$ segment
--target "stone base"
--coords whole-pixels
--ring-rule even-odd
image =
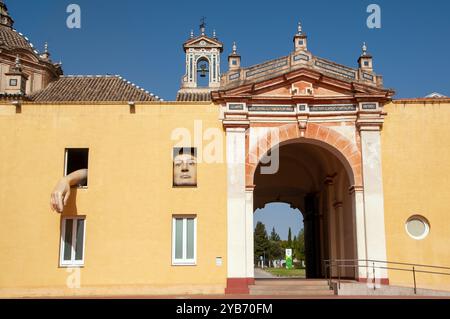
[[[253,278],[228,278],[227,281],[227,286],[225,290],[225,294],[249,294],[249,285],[253,285],[255,283],[255,279]]]

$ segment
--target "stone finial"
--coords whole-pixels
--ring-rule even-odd
[[[206,21],[205,23],[206,18],[204,16],[201,20],[200,29],[201,35],[205,35],[206,29]]]
[[[21,72],[22,70],[22,66],[21,61],[19,55],[16,55],[15,66],[15,70]]]
[[[194,38],[194,32],[192,29],[190,33],[190,38]]]
[[[298,30],[298,35],[301,35],[302,33],[302,26],[301,22],[298,22],[298,28],[297,32]]]
[[[363,44],[362,51],[363,51],[362,55],[365,56],[367,55],[367,46],[365,41]]]
[[[49,61],[50,59],[50,55],[49,51],[48,42],[45,42],[44,46],[44,50],[42,54],[40,54],[40,58],[45,59],[43,60]]]
[[[214,28],[213,33],[213,38],[216,39],[217,38],[216,34],[216,30]]]
[[[233,42],[232,51],[233,54],[237,54],[237,47],[236,42]]]

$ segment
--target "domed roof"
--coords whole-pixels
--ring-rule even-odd
[[[31,53],[37,54],[32,45],[27,38],[13,29],[14,20],[10,16],[6,5],[3,0],[0,0],[0,47],[10,50],[21,49],[31,51]]]
[[[37,54],[33,47],[31,43],[21,34],[15,30],[8,26],[0,24],[0,47],[3,47],[9,50],[24,49],[30,51],[34,54]]]

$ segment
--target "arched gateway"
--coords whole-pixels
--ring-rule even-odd
[[[212,92],[213,101],[222,105],[222,119],[227,138],[228,182],[228,274],[227,293],[248,293],[248,285],[254,282],[253,237],[253,212],[270,202],[281,201],[301,210],[305,220],[308,277],[323,277],[322,262],[327,259],[386,260],[383,191],[380,146],[380,133],[384,119],[383,105],[391,99],[393,92],[383,88],[381,77],[374,74],[372,67],[372,58],[365,50],[359,60],[359,69],[353,69],[313,56],[306,48],[306,36],[299,30],[293,41],[305,41],[303,46],[295,45],[295,51],[288,56],[248,68],[233,69],[223,75],[221,90]],[[370,276],[363,267],[357,270],[347,269],[342,275],[364,281]],[[388,282],[387,272],[378,272],[375,279]]]

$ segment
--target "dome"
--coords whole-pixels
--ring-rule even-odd
[[[34,50],[32,45],[24,36],[13,29],[11,27],[0,24],[0,47],[12,51],[18,49],[22,49],[30,51],[32,54],[36,54],[36,51]]]
[[[14,20],[10,16],[6,5],[3,0],[0,0],[0,47],[11,51],[19,49],[30,51],[33,54],[37,54],[32,45],[24,36],[13,29]]]

